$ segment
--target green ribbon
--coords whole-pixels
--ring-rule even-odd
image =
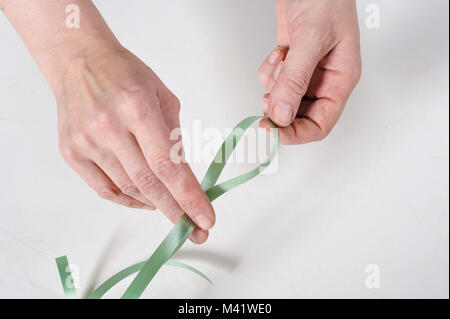
[[[134,299],[139,298],[159,270],[164,265],[168,265],[183,268],[192,272],[202,277],[206,280],[211,283],[208,277],[193,267],[178,261],[171,260],[174,254],[181,248],[196,226],[186,213],[176,224],[147,261],[136,264],[122,270],[108,279],[96,289],[87,297],[90,299],[96,299],[100,298],[110,289],[120,281],[129,276],[137,272],[138,273],[121,298],[124,299]],[[275,124],[268,119],[269,122],[273,129],[273,146],[267,159],[253,170],[216,185],[217,182],[228,160],[247,129],[256,121],[263,117],[257,116],[252,116],[243,120],[232,130],[223,143],[209,167],[202,181],[201,186],[208,198],[211,202],[228,191],[248,181],[261,173],[271,162],[274,158],[279,148],[279,133]],[[73,283],[67,285],[71,276],[68,262],[66,256],[55,259],[57,264],[61,280],[66,298],[76,298],[76,293]]]
[[[69,264],[66,256],[62,256],[55,259],[58,269],[60,277],[62,283],[65,296],[69,299],[74,299],[77,297],[76,294],[75,284],[74,284],[72,276],[70,270]]]

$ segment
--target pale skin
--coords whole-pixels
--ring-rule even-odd
[[[128,207],[153,210],[157,208],[174,224],[186,212],[197,225],[190,238],[196,244],[204,243],[215,222],[214,210],[187,163],[170,160],[170,150],[177,141],[170,140],[170,132],[180,126],[179,119],[180,102],[151,69],[119,43],[94,5],[88,0],[0,0],[0,6],[24,42],[51,87],[57,101],[60,152],[65,161],[103,198]],[[258,72],[258,78],[266,93],[263,98],[263,113],[280,126],[281,141],[285,144],[300,144],[320,140],[329,134],[343,110],[347,100],[360,77],[361,63],[355,0],[277,0],[277,37],[278,45],[262,64]],[[65,9],[71,3],[80,7],[81,24],[79,29],[68,29],[65,24],[66,14]],[[268,127],[267,121],[262,120],[260,126]]]

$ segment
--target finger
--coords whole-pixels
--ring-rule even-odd
[[[127,174],[145,197],[155,204],[155,205],[173,224],[177,223],[184,213],[178,204],[167,189],[153,173],[148,166],[144,157],[134,137],[129,135],[126,140],[117,145],[116,151],[116,155]],[[199,244],[203,242],[207,239],[208,235],[206,231],[198,229],[191,239],[194,242]]]
[[[271,100],[269,104],[269,114],[271,119],[277,124],[282,127],[288,126],[294,119],[303,97],[307,91],[311,77],[318,63],[323,56],[321,46],[307,42],[305,38],[298,38],[290,48],[288,53],[273,87],[271,91]]]
[[[121,191],[124,194],[134,198],[139,201],[147,204],[148,208],[155,210],[156,208],[154,204],[148,199],[144,196],[133,182],[129,177],[123,168],[120,162],[115,155],[111,153],[98,156],[95,158],[95,162],[112,181]]]
[[[321,140],[325,138],[330,132],[339,118],[344,107],[344,103],[340,102],[336,102],[326,98],[313,101],[305,101],[300,108],[300,113],[303,113],[301,117],[297,118],[288,126],[279,128],[281,143],[286,145],[301,144]],[[261,121],[259,126],[268,129],[271,125],[266,121]]]
[[[171,92],[167,89],[159,94],[160,99],[160,103],[166,107],[166,111],[163,114],[164,119],[170,131],[180,128],[179,114],[180,110],[180,102],[176,96]],[[208,231],[206,231],[196,226],[189,238],[194,244],[200,244],[204,243],[207,239],[209,235]],[[179,139],[183,138],[180,134]]]
[[[167,189],[155,175],[147,164],[142,152],[133,136],[129,134],[116,142],[115,153],[126,173],[142,194],[157,207],[161,210],[161,211],[171,222],[176,223],[183,214],[182,210]]]
[[[206,195],[202,189],[187,163],[181,162],[175,163],[170,156],[170,150],[163,142],[154,149],[155,141],[151,136],[152,132],[138,131],[137,138],[149,165],[151,169],[167,188],[183,210],[187,213],[198,226],[205,230],[209,229],[214,225],[215,219],[214,213],[211,205]],[[164,140],[168,140],[167,136]]]
[[[152,122],[156,124],[151,128],[147,125],[143,123],[135,123],[132,131],[135,136],[149,166],[152,171],[167,188],[183,210],[187,213],[194,222],[204,230],[208,230],[214,225],[215,219],[214,211],[210,202],[187,163],[181,162],[176,163],[170,158],[171,149],[174,145],[173,141],[170,141],[170,135],[169,130],[159,109],[155,109],[152,115]]]
[[[68,152],[63,152],[63,156],[68,163],[81,178],[92,188],[96,191],[99,196],[103,198],[124,206],[132,208],[148,208],[146,204],[122,193],[119,188],[115,185],[95,163],[89,160],[79,158],[72,154],[74,153],[70,151]]]
[[[283,60],[285,55],[286,49],[281,47],[277,47],[271,52],[258,69],[257,76],[260,83],[265,90],[265,92],[270,92],[274,82],[274,73],[279,63]]]

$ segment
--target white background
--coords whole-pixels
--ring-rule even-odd
[[[206,245],[185,244],[176,259],[188,262],[205,272],[215,283],[211,286],[195,275],[172,267],[163,268],[143,296],[147,298],[271,297],[304,298],[384,298],[449,297],[449,182],[448,0],[358,1],[364,69],[362,78],[336,128],[324,142],[281,148],[277,174],[262,176],[225,195],[214,203],[218,221]],[[2,16],[0,20],[0,213],[0,298],[63,298],[54,257],[67,254],[71,263],[79,265],[82,296],[118,270],[148,257],[172,226],[161,214],[126,209],[99,199],[63,161],[58,154],[55,101],[45,81],[7,20]],[[194,120],[201,120],[203,127],[230,128],[245,116],[260,114],[262,90],[256,80],[257,67],[275,45],[274,0],[221,1],[217,0],[138,1],[100,0],[96,3],[120,41],[153,68],[182,101],[182,125],[189,130]],[[379,4],[381,11],[381,29],[368,29],[365,25],[365,6],[370,3]],[[368,289],[365,284],[366,266],[375,263],[380,269],[380,289]],[[128,284],[129,279],[112,290],[106,297],[119,297]],[[208,163],[193,165],[196,175],[202,178]]]

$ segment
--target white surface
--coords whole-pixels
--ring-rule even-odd
[[[189,298],[194,297],[281,297],[294,298],[327,297],[386,298],[449,297],[449,182],[448,1],[443,0],[359,1],[364,72],[362,78],[334,132],[323,142],[302,146],[281,148],[278,173],[259,177],[214,202],[218,220],[208,242],[200,247],[187,243],[178,256],[208,274],[214,282],[213,287],[183,269],[164,268],[146,292],[145,297]],[[100,199],[71,171],[58,155],[55,107],[51,93],[28,53],[3,15],[0,20],[2,46],[0,54],[0,298],[63,298],[54,258],[66,254],[80,269],[81,289],[84,293],[116,271],[147,257],[172,227],[159,213],[149,214],[116,206]],[[100,0],[95,2],[121,41],[154,69],[182,101],[182,125],[191,128],[192,121],[201,119],[203,127],[229,128],[245,116],[261,113],[261,91],[256,79],[257,66],[275,45],[274,1],[270,0],[222,1],[217,0],[137,1]],[[379,4],[381,9],[381,29],[365,28],[365,6],[369,3]],[[370,264],[378,265],[381,272],[380,289],[366,289],[366,266]],[[113,289],[107,297],[119,297],[128,281]],[[207,167],[206,163],[193,166],[197,177],[202,177]]]

